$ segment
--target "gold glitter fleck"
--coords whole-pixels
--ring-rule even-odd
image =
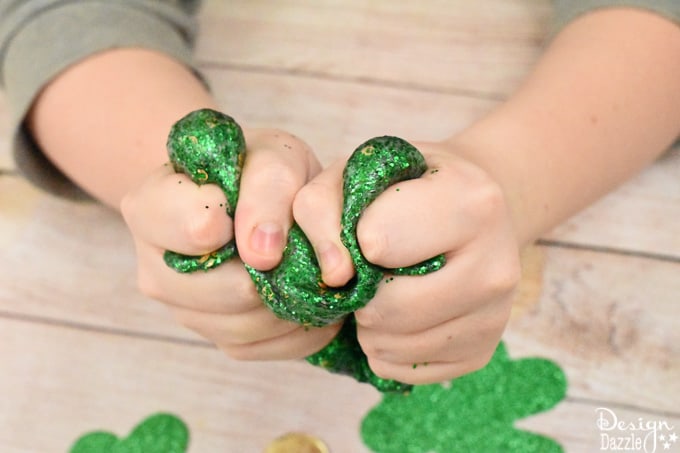
[[[357,148],[348,161],[343,174],[343,206],[341,224],[341,239],[348,250],[355,266],[356,278],[349,284],[341,288],[328,288],[321,280],[321,271],[314,257],[314,250],[301,228],[295,223],[288,233],[288,240],[279,266],[263,273],[245,265],[265,305],[278,316],[305,326],[322,326],[339,321],[357,309],[363,307],[375,294],[386,270],[367,262],[361,253],[356,236],[356,225],[364,209],[381,193],[397,182],[420,177],[427,169],[425,159],[417,149],[407,142],[396,137],[385,136],[372,138]],[[169,156],[176,171],[186,173],[198,184],[211,182],[220,186],[226,197],[226,214],[233,218],[238,199],[240,176],[246,159],[246,146],[241,129],[233,119],[217,111],[203,109],[189,114],[174,125],[168,139]],[[346,321],[340,333],[327,347],[307,358],[308,363],[318,364],[321,360],[330,371],[351,375],[361,382],[369,382],[381,391],[402,393],[411,386],[381,378],[372,373],[356,338],[356,324]],[[181,272],[192,272],[217,266],[237,255],[235,243],[213,255],[194,257],[166,252],[164,258],[167,264]],[[446,262],[441,256],[414,266],[390,270],[393,275],[423,275],[438,269]]]
[[[368,145],[364,147],[359,151],[364,155],[367,156],[371,156],[374,152],[375,148],[371,145]]]
[[[207,172],[203,169],[197,169],[196,172],[200,177],[197,176],[197,180],[201,182],[206,181],[208,180],[209,176]]]
[[[198,260],[199,265],[200,264],[204,264],[209,259],[213,256],[213,252],[206,254],[201,256]]]

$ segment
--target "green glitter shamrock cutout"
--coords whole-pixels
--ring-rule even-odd
[[[185,453],[189,442],[189,432],[184,422],[170,414],[159,413],[148,417],[135,427],[128,437],[120,439],[112,433],[99,431],[86,434],[79,438],[71,448],[69,453]]]
[[[385,394],[381,402],[369,412],[362,422],[361,432],[365,444],[374,451],[380,453],[515,453],[556,453],[563,452],[562,446],[553,439],[515,428],[514,421],[550,409],[565,397],[567,385],[565,374],[556,363],[540,358],[509,359],[504,343],[500,343],[491,361],[485,368],[452,381],[450,387],[437,384],[414,387],[409,395]]]

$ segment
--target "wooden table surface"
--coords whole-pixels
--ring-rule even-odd
[[[119,216],[97,205],[68,202],[37,191],[15,174],[2,174],[0,182],[0,449],[4,453],[66,452],[73,441],[85,432],[102,428],[123,435],[146,416],[159,411],[177,413],[189,426],[192,437],[189,453],[260,452],[273,438],[290,431],[305,431],[321,437],[335,453],[370,452],[360,439],[359,422],[381,398],[374,390],[299,362],[247,363],[232,361],[194,334],[176,325],[161,305],[140,295],[136,290],[133,245]],[[247,124],[282,127],[304,138],[327,164],[370,136],[389,134],[415,139],[441,139],[471,123],[508,96],[535,60],[550,26],[552,3],[541,0],[430,0],[415,2],[372,1],[208,0],[200,14],[201,30],[197,58],[223,109]],[[504,337],[512,357],[539,356],[557,361],[569,379],[568,397],[551,411],[521,421],[521,426],[557,439],[568,452],[601,451],[596,408],[607,407],[623,421],[664,421],[680,433],[680,150],[673,151],[630,182],[544,237],[530,255],[518,309]],[[11,169],[7,105],[0,100],[0,168]],[[679,441],[665,451],[680,451]]]

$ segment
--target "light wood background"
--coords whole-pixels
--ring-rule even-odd
[[[186,421],[192,433],[191,452],[261,452],[269,441],[288,431],[304,431],[321,437],[335,453],[368,453],[359,436],[359,421],[380,399],[374,390],[302,363],[238,363],[227,358],[198,337],[176,325],[161,306],[136,292],[133,247],[122,221],[113,213],[97,205],[67,202],[37,191],[17,176],[0,175],[0,451],[6,453],[65,452],[76,438],[90,430],[107,429],[122,435],[153,411],[173,411]],[[521,80],[539,53],[550,26],[552,3],[542,0],[488,0],[478,3],[460,0],[392,1],[208,0],[200,14],[201,29],[197,57],[223,108],[244,123],[285,128],[307,140],[326,163],[373,135],[392,134],[414,139],[440,139],[464,127],[503,100]],[[592,452],[601,447],[595,408],[610,407],[622,420],[664,420],[680,431],[680,153],[677,149],[612,194],[544,237],[528,261],[521,303],[505,337],[512,357],[543,356],[559,362],[569,377],[568,398],[552,411],[521,422],[522,426],[558,439],[568,452]],[[0,100],[0,168],[11,168],[7,106]]]

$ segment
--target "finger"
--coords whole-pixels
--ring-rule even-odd
[[[484,226],[491,223],[490,216],[502,201],[502,195],[495,185],[478,169],[460,160],[449,157],[444,161],[436,153],[427,160],[432,167],[419,178],[398,183],[388,189],[366,208],[359,221],[357,229],[358,240],[363,254],[371,262],[389,268],[403,267],[415,264],[442,253],[455,250],[480,233]]]
[[[463,362],[493,349],[500,339],[509,318],[511,302],[509,297],[494,302],[483,309],[466,316],[447,321],[421,332],[406,334],[398,334],[358,326],[357,332],[358,340],[367,356],[382,361],[405,365],[421,363]]]
[[[340,329],[340,323],[320,328],[308,328],[300,326],[293,331],[284,335],[253,343],[240,345],[224,344],[218,343],[217,346],[231,357],[240,360],[285,360],[302,358],[317,352],[332,340]]]
[[[337,287],[346,284],[355,273],[349,253],[342,243],[340,237],[341,227],[342,195],[342,177],[345,161],[338,161],[318,175],[308,183],[298,192],[293,205],[295,220],[302,229],[314,248],[322,271],[322,278],[327,285]]]
[[[447,263],[439,270],[423,276],[394,276],[383,280],[374,298],[363,308],[355,312],[357,323],[365,327],[397,333],[413,333],[423,331],[439,324],[444,320],[458,318],[489,305],[503,297],[511,295],[515,289],[520,278],[520,265],[516,250],[499,236],[493,236],[493,240],[475,244],[447,256]]]
[[[405,383],[415,385],[422,385],[449,381],[455,378],[465,375],[483,368],[490,360],[493,354],[484,354],[465,361],[451,363],[449,362],[425,362],[409,364],[405,364],[382,361],[383,360],[368,358],[369,366],[376,375],[385,379],[393,379]]]
[[[186,274],[179,273],[165,265],[162,257],[163,251],[140,241],[135,241],[138,259],[138,286],[142,293],[149,297],[173,306],[213,313],[236,313],[247,312],[263,304],[251,279],[240,260],[234,259],[208,271]]]
[[[226,213],[226,197],[218,186],[210,184],[200,186],[195,184],[185,175],[175,173],[170,166],[166,165],[159,168],[139,187],[124,198],[121,204],[121,212],[136,240],[144,241],[157,247],[189,255],[201,255],[212,251],[227,243],[233,237],[231,220]]]
[[[211,313],[174,307],[173,312],[178,322],[216,344],[233,345],[233,346],[253,343],[290,333],[300,327],[295,323],[279,319],[263,305],[259,306],[247,312],[233,314]]]
[[[306,144],[295,137],[282,131],[273,130],[268,132],[259,132],[248,144],[248,151],[240,185],[240,194],[235,216],[235,232],[239,253],[244,262],[260,270],[269,270],[279,263],[286,238],[293,221],[291,206],[296,193],[318,169],[310,158],[311,152]]]

